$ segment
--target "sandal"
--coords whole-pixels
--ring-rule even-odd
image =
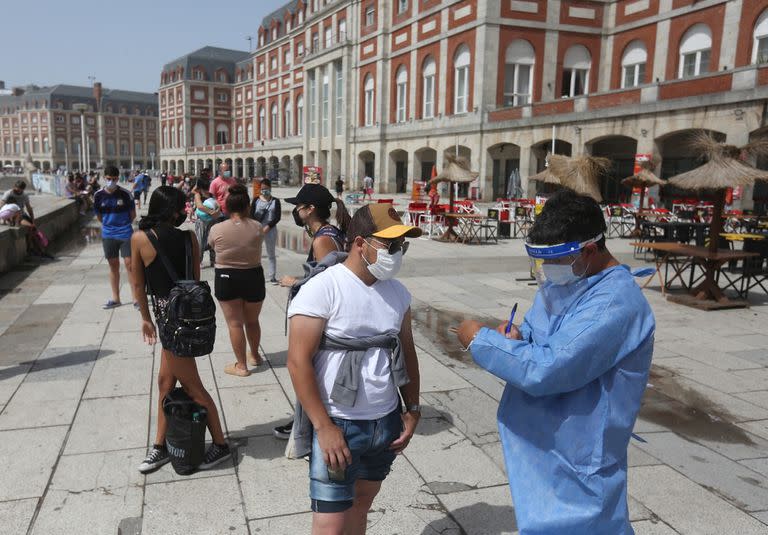
[[[249,370],[244,370],[237,367],[235,362],[235,364],[230,364],[225,366],[224,372],[228,374],[240,377],[246,377],[252,374]]]
[[[121,303],[110,299],[101,307],[106,310],[111,309],[122,306],[121,305]]]

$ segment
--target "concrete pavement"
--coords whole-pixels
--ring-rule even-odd
[[[142,344],[138,316],[130,305],[106,312],[100,306],[108,297],[107,268],[94,226],[65,247],[56,263],[25,264],[0,277],[0,454],[4,474],[0,481],[0,524],[2,533],[122,533],[127,534],[308,533],[310,523],[307,463],[283,458],[284,443],[271,437],[271,428],[291,417],[293,394],[285,363],[286,338],[282,335],[286,291],[269,285],[262,317],[262,349],[269,363],[246,379],[223,374],[224,364],[233,360],[222,316],[214,354],[197,360],[202,379],[219,406],[225,429],[236,452],[234,461],[188,477],[177,476],[169,465],[145,477],[136,470],[154,436],[159,350]],[[658,322],[654,368],[636,432],[643,440],[630,444],[630,512],[638,534],[768,534],[768,367],[767,306],[707,313],[665,302],[653,283],[646,292]],[[395,465],[371,511],[368,534],[500,534],[517,532],[496,429],[495,410],[504,384],[475,366],[447,331],[463,316],[503,320],[516,301],[524,314],[536,290],[525,279],[527,263],[520,240],[508,240],[496,245],[468,246],[413,240],[401,279],[412,292],[425,412],[416,437]],[[279,250],[278,273],[297,273],[304,255],[287,249]],[[627,241],[612,240],[608,243],[625,261],[632,261]],[[124,280],[122,300],[130,303],[130,290]],[[289,219],[280,224],[283,231],[295,232]]]

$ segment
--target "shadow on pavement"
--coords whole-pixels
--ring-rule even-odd
[[[115,352],[110,350],[86,349],[88,350],[69,351],[49,357],[42,356],[36,360],[20,362],[16,365],[0,370],[0,381],[6,380],[16,376],[28,373],[32,374],[72,367],[88,363],[94,363],[99,355],[105,356]],[[65,375],[60,378],[67,378]]]
[[[424,528],[420,535],[450,534],[463,535],[477,534],[488,535],[510,535],[517,530],[513,506],[496,506],[481,502],[470,506],[462,507],[450,512],[450,517],[441,518],[432,522]],[[471,526],[476,529],[468,531],[462,526]],[[461,526],[457,531],[456,524]]]

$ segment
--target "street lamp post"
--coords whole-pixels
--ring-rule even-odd
[[[81,145],[80,151],[82,155],[81,158],[80,173],[88,169],[83,169],[89,167],[89,163],[86,162],[86,153],[87,147],[86,142],[85,121],[84,112],[88,109],[88,105],[83,103],[78,103],[73,105],[72,109],[80,112]]]

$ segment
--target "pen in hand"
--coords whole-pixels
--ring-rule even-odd
[[[518,305],[518,303],[515,303],[512,309],[509,320],[505,328],[505,334],[509,334],[511,330]]]

